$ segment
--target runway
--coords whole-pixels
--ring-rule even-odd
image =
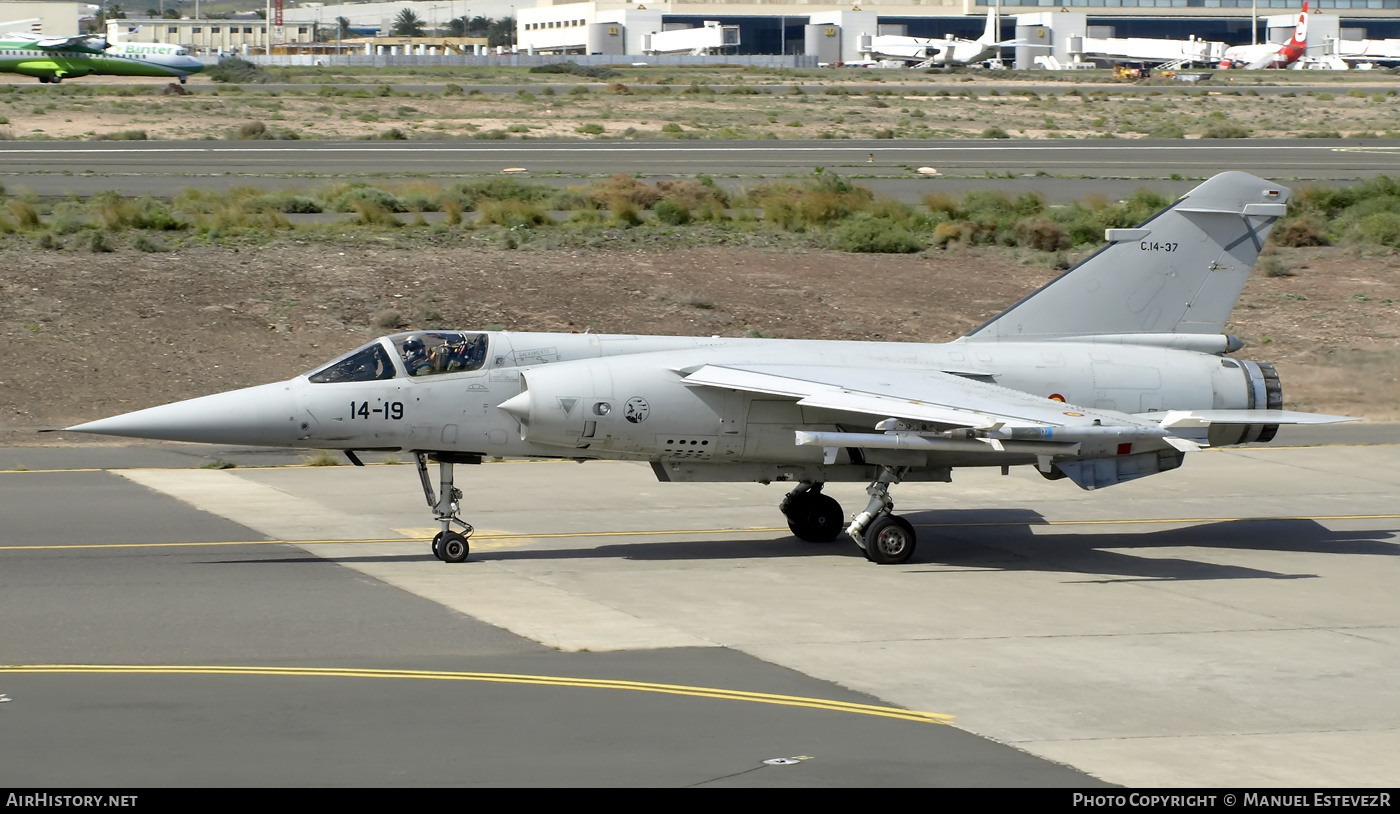
[[[657,484],[646,466],[620,463],[503,463],[461,468],[466,514],[479,527],[470,561],[455,567],[433,560],[422,540],[432,526],[411,466],[199,469],[178,444],[93,450],[97,470],[52,469],[82,463],[80,450],[4,450],[0,464],[24,457],[26,470],[0,471],[0,611],[4,664],[53,665],[40,671],[0,668],[4,728],[24,733],[27,749],[0,764],[0,782],[21,785],[940,785],[1389,786],[1400,769],[1400,634],[1392,598],[1400,552],[1400,480],[1393,445],[1221,449],[1192,455],[1181,470],[1090,493],[1025,472],[958,471],[953,484],[903,484],[893,491],[898,510],[918,526],[921,549],[908,566],[872,566],[850,544],[802,544],[781,527],[781,484]],[[849,509],[863,497],[859,484],[827,487]]]
[[[851,177],[885,195],[916,202],[924,192],[991,188],[1042,192],[1054,201],[1073,200],[1090,193],[1125,195],[1146,182],[1167,193],[1185,192],[1201,179],[1226,170],[1244,170],[1272,180],[1339,183],[1394,171],[1400,147],[1344,139],[1234,140],[1034,140],[711,142],[387,142],[103,142],[95,143],[7,142],[0,150],[0,178],[10,189],[25,188],[44,196],[83,195],[114,188],[129,194],[171,195],[187,187],[225,188],[248,183],[274,187],[303,187],[325,178],[438,178],[446,181],[500,174],[506,168],[523,168],[522,179],[565,185],[622,171],[650,177],[709,175],[732,187],[750,179],[803,176],[819,167]],[[941,177],[921,177],[916,170],[926,166],[939,170]]]

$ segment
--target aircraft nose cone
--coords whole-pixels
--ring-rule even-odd
[[[277,446],[290,445],[299,430],[294,380],[254,387],[177,402],[69,427],[66,431],[148,439],[225,444]]]

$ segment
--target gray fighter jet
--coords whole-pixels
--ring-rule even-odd
[[[648,461],[660,481],[784,481],[795,485],[779,506],[797,538],[827,543],[845,531],[873,563],[904,563],[915,552],[915,530],[893,511],[890,488],[903,481],[949,481],[955,467],[1032,465],[1043,475],[1091,490],[1178,468],[1188,452],[1204,447],[1270,441],[1281,424],[1345,421],[1345,417],[1284,411],[1280,380],[1272,364],[1230,358],[1243,343],[1220,332],[1273,225],[1285,212],[1288,189],[1243,172],[1214,176],[1135,229],[1108,229],[1103,249],[964,337],[942,344],[424,330],[386,336],[288,381],[188,400],[70,427],[69,431],[177,441],[343,450],[358,465],[357,450],[405,450],[414,453],[425,496],[442,530],[433,541],[433,554],[450,563],[466,559],[472,527],[459,517],[461,492],[453,486],[454,466],[496,457]],[[837,481],[868,482],[869,502],[850,518],[822,486]],[[428,463],[437,462],[436,491]]]

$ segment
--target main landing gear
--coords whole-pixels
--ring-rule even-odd
[[[844,516],[840,504],[834,499],[822,493],[823,483],[803,482],[785,496],[779,507],[787,519],[789,527],[793,534],[804,541],[823,543],[834,541],[842,531]]]
[[[888,491],[890,486],[899,482],[907,471],[906,467],[887,467],[881,467],[877,479],[866,489],[871,499],[864,511],[855,517],[847,532],[863,550],[869,560],[878,564],[901,564],[909,561],[915,551],[916,535],[912,525],[906,520],[892,514],[893,504]]]
[[[845,530],[869,560],[878,564],[901,564],[909,561],[916,548],[916,532],[908,521],[892,514],[893,504],[888,491],[890,486],[899,482],[908,470],[904,467],[881,467],[877,479],[866,489],[871,499],[865,510],[856,517]],[[780,506],[794,535],[807,542],[832,542],[842,532],[843,516],[841,507],[836,500],[822,493],[822,483],[803,482],[786,495]]]
[[[445,562],[456,563],[464,561],[469,553],[469,539],[474,530],[472,526],[459,518],[460,503],[464,494],[453,486],[453,467],[455,463],[478,464],[482,461],[479,456],[444,453],[433,455],[439,466],[439,491],[435,494],[427,468],[427,454],[415,452],[416,465],[427,502],[443,529],[432,540],[432,552],[436,558]],[[453,523],[461,528],[461,533],[452,529]]]

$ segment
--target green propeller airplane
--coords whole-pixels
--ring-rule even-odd
[[[63,37],[49,37],[9,34],[0,36],[0,72],[13,73],[35,77],[42,83],[58,83],[66,78],[100,75],[175,77],[183,84],[189,75],[201,71],[204,65],[184,48],[177,45],[154,43],[110,43],[102,37],[90,35]]]

